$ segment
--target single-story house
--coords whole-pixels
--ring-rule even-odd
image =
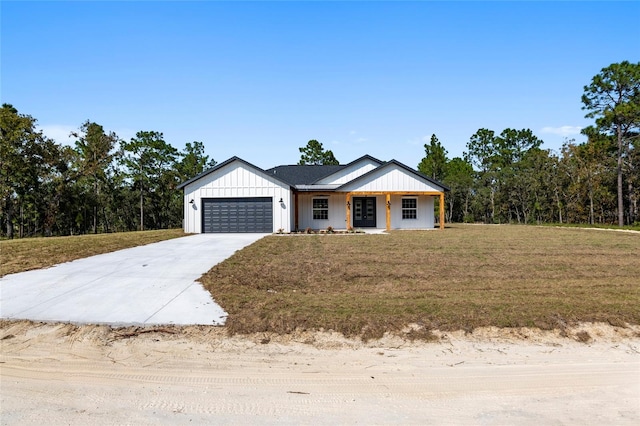
[[[280,166],[264,170],[234,156],[178,186],[184,192],[184,229],[186,233],[289,232],[308,229],[322,230],[330,227],[336,230],[367,228],[398,229],[434,229],[434,198],[440,198],[439,227],[444,229],[444,193],[449,190],[446,186],[395,160],[384,162],[367,155],[345,165],[296,165]]]

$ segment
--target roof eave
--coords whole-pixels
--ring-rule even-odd
[[[213,167],[182,183],[177,186],[176,189],[182,189],[194,182],[224,167],[236,161],[237,161],[264,174],[265,175],[270,177],[285,185],[290,189],[293,188],[291,184],[281,179],[274,175],[269,173],[262,169],[236,156],[234,156],[221,163],[217,164]]]
[[[365,155],[360,157],[343,166],[343,169],[349,167],[354,164],[363,160],[366,159],[370,160],[378,164],[378,166],[379,166],[385,163],[367,154]],[[327,178],[339,172],[337,171],[330,173],[320,178],[313,182],[311,183],[313,184],[319,181]]]
[[[392,159],[392,160],[382,164],[378,167],[342,185],[335,190],[338,191],[342,189],[346,186],[350,185],[380,170],[385,167],[392,165],[396,165],[401,168],[416,176],[429,182],[443,189],[444,193],[450,191],[450,188],[443,184],[415,170],[396,160]]]

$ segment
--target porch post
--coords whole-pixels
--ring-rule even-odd
[[[348,230],[352,229],[351,224],[351,193],[347,193],[346,196],[346,229]]]
[[[386,197],[386,230],[389,231],[391,230],[391,201],[390,203],[391,198],[391,194],[387,192]]]
[[[439,209],[440,217],[440,229],[444,231],[445,225],[445,208],[444,201],[445,203],[444,196],[444,192],[441,192],[440,195]]]

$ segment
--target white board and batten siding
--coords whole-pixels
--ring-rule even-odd
[[[407,193],[407,195],[391,195],[391,229],[432,229],[435,223],[434,202],[434,196],[419,195],[423,192],[442,192],[442,188],[416,176],[398,166],[393,165],[374,172],[352,184],[348,184],[340,188],[341,191],[352,192],[352,197],[358,197],[357,192],[400,192]],[[386,197],[382,195],[376,195],[377,227],[383,229],[386,225]],[[416,218],[403,219],[402,208],[402,198],[413,198],[417,200]],[[415,196],[410,193],[415,192]]]
[[[328,176],[315,183],[317,184],[344,184],[353,180],[378,167],[380,165],[369,159],[364,159],[346,168]]]
[[[435,222],[434,204],[435,197],[431,196],[420,196],[416,197],[410,196],[394,196],[391,196],[391,229],[430,229],[434,228]],[[414,219],[402,219],[402,198],[417,198],[417,217]],[[384,224],[380,224],[380,218],[378,218],[378,223],[380,227],[385,227],[386,218],[382,218]]]
[[[346,229],[346,194],[340,193],[330,193],[325,194],[305,194],[303,193],[299,195],[299,221],[298,225],[300,230],[305,230],[307,227],[315,230],[325,230],[329,227],[336,229]],[[327,198],[329,202],[328,219],[313,219],[313,198]]]
[[[416,176],[397,166],[389,167],[379,171],[375,171],[368,176],[350,185],[346,185],[340,188],[340,191],[351,192],[351,191],[374,192],[391,192],[398,191],[409,192],[413,191],[418,192],[439,192],[443,189],[424,180],[419,180]]]
[[[188,233],[202,233],[202,199],[216,198],[273,197],[273,232],[283,229],[286,233],[291,230],[293,214],[293,202],[290,188],[285,184],[269,176],[240,162],[233,162],[185,186],[184,191],[184,230]],[[282,199],[282,204],[278,201]]]

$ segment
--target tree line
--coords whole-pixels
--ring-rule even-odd
[[[469,138],[463,157],[449,158],[447,151],[435,135],[424,145],[425,155],[418,165],[419,171],[442,182],[452,190],[445,197],[446,221],[451,222],[517,223],[599,223],[636,224],[640,219],[638,203],[640,179],[640,63],[634,64],[624,61],[602,69],[584,89],[582,100],[586,117],[595,119],[593,125],[582,130],[587,142],[579,143],[568,139],[559,152],[542,149],[542,141],[528,129],[505,129],[498,134],[493,130],[482,128]],[[180,227],[182,223],[182,195],[176,186],[217,164],[204,153],[204,143],[197,141],[186,143],[181,151],[165,141],[161,131],[140,131],[127,142],[97,123],[86,120],[73,135],[75,146],[59,145],[36,129],[36,119],[18,112],[12,105],[4,104],[0,110],[0,237],[10,238],[40,235],[68,235]],[[334,155],[314,139],[300,149],[300,164],[338,164]]]
[[[640,218],[638,202],[640,178],[640,63],[634,64],[624,61],[602,69],[583,90],[582,102],[587,118],[595,118],[594,124],[582,130],[587,139],[584,143],[577,144],[574,140],[566,140],[559,153],[541,149],[542,142],[528,129],[505,129],[499,134],[489,129],[480,129],[470,138],[463,156],[449,159],[446,150],[434,134],[425,146],[425,156],[417,167],[421,172],[448,185],[452,191],[446,196],[446,220],[457,222],[512,223],[572,223],[637,225]]]
[[[187,143],[181,152],[163,139],[163,133],[154,131],[140,131],[129,141],[123,141],[113,132],[108,132],[98,123],[86,121],[71,135],[75,140],[75,147],[60,145],[36,129],[36,121],[33,117],[19,113],[11,104],[2,104],[0,115],[0,235],[9,238],[39,235],[69,235],[180,227],[182,223],[182,195],[176,188],[179,183],[195,176],[216,163],[204,153],[204,143],[197,141]]]

